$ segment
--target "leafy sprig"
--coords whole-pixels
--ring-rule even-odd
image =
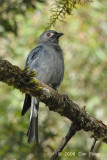
[[[65,16],[67,15],[71,15],[74,8],[75,9],[77,8],[75,7],[79,4],[83,5],[85,4],[89,4],[89,3],[93,1],[91,0],[54,0],[51,6],[51,9],[50,10],[52,14],[51,14],[49,22],[47,25],[46,30],[51,28],[51,26],[55,25],[56,21],[56,20],[63,21],[64,21]]]

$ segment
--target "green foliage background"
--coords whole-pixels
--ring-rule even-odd
[[[78,103],[82,107],[85,105],[88,112],[93,116],[107,124],[107,106],[106,108],[107,100],[107,27],[107,1],[105,0],[93,1],[90,5],[81,6],[78,4],[76,9],[72,11],[73,16],[67,16],[64,23],[57,21],[56,25],[52,29],[65,33],[64,36],[59,40],[63,50],[65,63],[65,74],[63,82],[59,90],[60,93],[69,95],[74,102]],[[28,144],[26,134],[29,124],[29,112],[23,117],[21,117],[21,110],[23,105],[24,95],[17,90],[15,90],[5,84],[0,82],[0,160],[32,160],[36,159],[43,160],[47,160],[60,142],[62,138],[66,133],[71,123],[66,118],[62,117],[56,113],[49,111],[47,107],[43,104],[40,105],[39,118],[39,137],[41,146],[39,155],[35,143]],[[22,10],[24,7],[24,13],[20,11],[20,13],[12,12],[14,7],[6,14],[1,14],[0,19],[0,58],[8,60],[13,64],[17,65],[23,68],[26,58],[31,49],[32,49],[36,46],[39,35],[44,31],[46,26],[49,21],[50,11],[49,13],[51,1],[50,0],[41,2],[37,1],[36,6],[32,8],[32,5],[20,2],[19,6],[23,5]],[[93,141],[89,136],[92,134],[81,131],[75,135],[67,145],[61,155],[58,159],[65,160],[73,159],[88,160],[88,156],[79,156],[78,153],[80,152],[88,154]],[[98,152],[101,156],[97,156],[97,160],[106,160],[107,155],[106,153],[107,147],[104,143],[100,145]],[[17,25],[17,32],[5,28],[9,25],[14,29],[14,21]],[[2,8],[0,6],[0,12],[6,9],[7,1],[4,1]],[[9,20],[8,24],[1,20],[1,19]],[[31,1],[29,2],[33,3],[35,2]]]

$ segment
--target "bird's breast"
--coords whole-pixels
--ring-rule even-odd
[[[48,84],[54,87],[54,88],[58,88],[56,87],[59,86],[63,78],[64,72],[64,64],[63,60],[62,51],[60,52],[56,52],[56,50],[52,48],[48,48],[48,46],[44,51],[44,52],[39,58],[38,56],[38,61],[36,65],[35,69],[37,72],[37,77],[35,77],[44,83]]]

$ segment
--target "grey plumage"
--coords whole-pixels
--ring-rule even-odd
[[[29,54],[24,67],[25,69],[28,65],[29,67],[29,72],[33,70],[33,72],[34,70],[37,74],[36,78],[42,82],[46,84],[51,86],[52,88],[57,89],[63,79],[64,73],[64,64],[62,51],[58,43],[59,37],[63,35],[62,33],[56,33],[58,32],[51,30],[49,30],[42,33],[38,41],[38,43],[37,47],[32,50]],[[35,98],[27,94],[25,94],[25,99],[22,112],[22,114],[23,116],[30,107],[31,105],[30,124],[29,129],[27,134],[28,136],[28,141],[29,143],[35,140],[37,145],[39,145],[38,138],[38,115],[39,101]]]

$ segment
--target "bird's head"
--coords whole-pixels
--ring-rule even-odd
[[[49,30],[44,32],[40,35],[38,42],[38,44],[43,43],[58,43],[59,37],[60,37],[64,34],[63,33],[59,33],[53,30]]]

